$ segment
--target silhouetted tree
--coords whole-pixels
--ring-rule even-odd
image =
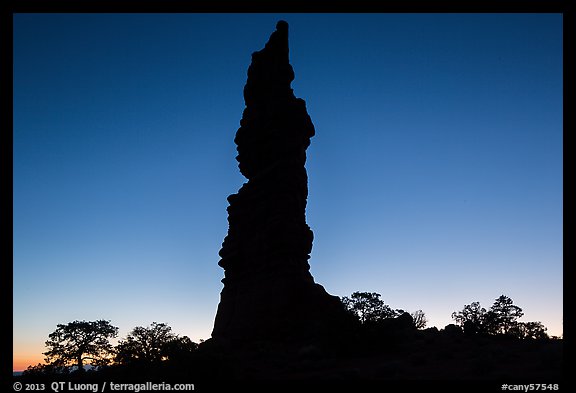
[[[148,327],[136,327],[129,333],[125,340],[121,340],[116,347],[116,361],[123,364],[139,362],[150,363],[155,363],[172,358],[184,355],[196,350],[198,345],[190,340],[187,336],[179,337],[173,333],[171,327],[163,323],[154,322]]]
[[[547,328],[540,322],[518,322],[509,330],[508,334],[521,339],[548,339],[549,337],[547,333],[546,334]]]
[[[164,348],[165,356],[168,360],[173,361],[185,360],[194,352],[198,349],[199,344],[194,342],[187,336],[180,337],[176,337],[171,340],[167,342]]]
[[[458,325],[462,326],[465,333],[487,333],[493,335],[508,335],[520,338],[536,337],[541,338],[547,337],[546,328],[539,322],[531,322],[523,323],[518,321],[524,314],[521,308],[513,304],[512,299],[504,295],[500,295],[495,301],[488,311],[480,306],[479,302],[474,302],[470,305],[466,305],[462,311],[452,313],[452,317]]]
[[[494,303],[484,317],[484,324],[488,333],[493,334],[508,334],[516,325],[518,319],[524,315],[524,314],[521,308],[513,304],[512,299],[504,295],[502,295],[496,299]]]
[[[373,293],[363,292],[353,292],[349,298],[345,296],[341,298],[342,302],[348,311],[358,318],[361,323],[374,322],[388,318],[393,318],[403,313],[403,310],[394,310],[384,303],[380,298],[380,294],[372,292]]]
[[[523,323],[525,332],[524,338],[539,339],[548,339],[549,337],[547,333],[547,329],[539,320],[534,322],[527,322]]]
[[[44,353],[46,357],[45,361],[51,366],[57,368],[73,366],[77,367],[78,372],[84,371],[84,365],[89,364],[96,366],[101,366],[109,363],[113,348],[108,339],[117,337],[118,328],[110,324],[110,321],[103,320],[91,321],[77,321],[66,324],[58,324],[56,330],[49,335],[49,340],[44,344],[50,349]]]
[[[413,320],[414,326],[418,329],[423,329],[426,327],[427,323],[428,322],[424,312],[422,310],[418,310],[410,314]]]
[[[34,366],[29,366],[23,373],[24,376],[32,377],[47,376],[55,375],[60,376],[66,375],[70,373],[69,367],[60,366],[56,366],[51,364],[43,364],[39,363]]]
[[[442,331],[449,336],[455,337],[461,334],[462,334],[463,331],[461,327],[454,324],[447,324]]]
[[[453,312],[452,317],[455,321],[458,326],[462,327],[464,332],[468,334],[473,334],[481,332],[484,330],[484,319],[486,312],[487,312],[485,308],[481,307],[479,302],[474,302],[468,305],[465,305],[463,310],[458,312]]]

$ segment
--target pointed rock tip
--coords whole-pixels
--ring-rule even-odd
[[[279,53],[288,53],[288,23],[283,20],[279,20],[276,25],[276,29],[271,35],[268,41],[265,46],[265,49],[273,51]],[[285,59],[288,61],[288,58]]]
[[[276,26],[276,30],[281,31],[287,32],[288,30],[288,24],[286,21],[282,20],[281,20],[277,22]]]

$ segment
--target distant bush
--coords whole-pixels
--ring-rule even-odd
[[[402,310],[393,310],[390,306],[385,304],[380,298],[381,295],[377,293],[361,292],[353,292],[349,298],[345,296],[341,298],[342,302],[347,310],[352,314],[363,324],[370,322],[376,322],[383,319],[392,318],[396,317],[402,313]]]
[[[422,310],[418,310],[410,314],[412,317],[414,325],[417,329],[422,329],[426,328],[427,322],[428,322],[424,312]]]
[[[115,361],[120,364],[141,363],[157,363],[165,360],[169,360],[181,358],[196,350],[198,345],[190,340],[187,336],[180,337],[172,332],[171,327],[163,323],[154,322],[148,327],[137,327],[132,330],[124,340],[121,340],[115,348]]]
[[[521,308],[513,304],[512,299],[504,295],[500,295],[495,301],[488,311],[482,307],[478,301],[464,306],[463,310],[452,313],[452,317],[455,321],[456,325],[461,326],[465,334],[473,334],[504,335],[524,339],[544,339],[548,338],[545,327],[539,322],[520,322],[518,321],[524,314]]]
[[[392,325],[395,330],[406,328],[407,322],[411,328],[424,329],[428,323],[425,313],[421,310],[409,313],[401,309],[394,309],[385,303],[380,298],[380,294],[373,292],[357,292],[352,293],[350,297],[343,296],[341,300],[347,311],[353,315],[361,324],[367,328],[375,328],[389,330]]]

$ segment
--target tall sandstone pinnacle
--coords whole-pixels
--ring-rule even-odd
[[[314,282],[308,262],[312,248],[313,234],[306,222],[305,212],[308,193],[306,163],[306,150],[315,131],[303,100],[295,97],[290,85],[295,75],[289,62],[288,23],[280,21],[263,50],[253,53],[244,92],[245,107],[235,139],[237,145],[239,169],[248,180],[237,193],[229,196],[228,218],[229,228],[221,248],[219,265],[225,270],[224,284],[212,334],[213,339],[234,344],[240,344],[263,340],[273,340],[285,342],[314,340],[335,331],[348,318],[339,299],[327,293],[322,286]]]

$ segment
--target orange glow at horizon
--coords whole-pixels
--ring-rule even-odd
[[[13,358],[13,371],[22,371],[26,370],[30,366],[34,366],[38,364],[38,363],[45,364],[44,359],[44,355],[40,353],[39,354],[33,353],[14,353]]]

